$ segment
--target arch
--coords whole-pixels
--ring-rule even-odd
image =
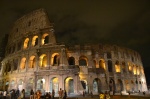
[[[20,65],[20,69],[25,69],[26,65],[26,58],[24,56],[21,60]]]
[[[123,91],[123,84],[121,79],[118,79],[117,82],[117,91],[119,92]]]
[[[97,68],[98,68],[98,65],[96,64],[96,60],[93,60],[94,67]]]
[[[80,56],[79,59],[79,66],[88,66],[88,61],[87,57],[83,56]]]
[[[41,44],[42,42],[42,45],[44,45],[49,43],[49,35],[50,34],[47,33],[43,34],[42,38],[41,42],[42,40]]]
[[[110,79],[109,83],[109,87],[110,91],[115,91],[116,90],[115,85],[115,81],[112,79]]]
[[[60,62],[60,55],[57,53],[53,53],[52,56],[51,61],[51,65],[54,66],[59,66]]]
[[[38,36],[34,36],[32,39],[32,46],[34,46],[38,45]]]
[[[10,84],[10,88],[12,89],[15,88],[15,81],[13,79]]]
[[[15,70],[17,70],[18,66],[18,59],[14,59],[13,63],[14,69]]]
[[[10,72],[11,70],[11,64],[9,62],[5,65],[7,66],[6,69],[7,67],[7,72]]]
[[[119,61],[117,60],[115,64],[116,73],[117,72],[121,72],[120,69]]]
[[[51,77],[50,84],[50,91],[51,93],[54,88],[55,93],[58,93],[59,89],[59,81],[57,77],[53,77],[52,79]]]
[[[101,91],[101,86],[102,86],[101,82],[99,78],[95,78],[93,81],[93,91],[96,93],[100,93]]]
[[[87,80],[81,80],[81,84],[83,88],[86,92],[87,93],[88,93],[88,89]]]
[[[106,70],[105,69],[105,61],[102,59],[100,59],[99,64],[99,68]]]
[[[46,67],[47,65],[47,58],[46,54],[42,54],[40,57],[40,66],[42,67]]]
[[[125,72],[126,72],[125,66],[125,62],[122,62],[122,71]]]
[[[36,64],[35,56],[32,56],[30,57],[29,68],[34,68]]]
[[[74,81],[72,77],[68,77],[65,79],[65,83],[64,87],[65,85],[65,89],[70,95],[70,93],[74,93]]]
[[[73,57],[69,57],[68,61],[69,65],[75,65],[75,58]]]
[[[135,84],[133,80],[131,80],[131,91],[134,92],[135,91],[135,87],[134,89],[135,85]]]
[[[37,88],[35,89],[39,90],[43,90],[42,91],[44,90],[45,80],[44,78],[41,78],[37,80]]]
[[[137,73],[137,68],[134,64],[133,66],[133,74],[136,75]]]
[[[26,85],[26,92],[30,92],[31,89],[33,89],[34,81],[34,79],[33,78],[29,78]]]
[[[23,49],[24,47],[24,49],[28,48],[29,44],[29,38],[26,38],[24,41]]]
[[[21,78],[18,82],[18,87],[20,91],[23,89],[23,83],[24,83],[22,79]]]
[[[112,72],[112,68],[113,70],[112,65],[112,61],[110,60],[108,60],[108,71],[111,72]]]
[[[132,72],[132,67],[130,62],[128,62],[128,68],[129,72]]]
[[[125,80],[126,91],[129,92],[130,90],[129,80]]]

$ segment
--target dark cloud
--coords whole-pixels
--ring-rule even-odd
[[[0,13],[1,11],[0,20],[0,29],[1,27],[0,35],[1,33],[0,40],[4,34],[8,33],[16,20],[22,16],[36,9],[41,8],[45,8],[49,16],[50,22],[54,23],[55,32],[58,42],[71,43],[73,44],[78,43],[101,43],[116,44],[120,46],[124,46],[133,49],[137,51],[141,54],[143,61],[144,67],[150,67],[149,60],[150,62],[150,57],[149,53],[150,47],[150,10],[150,0],[123,0],[125,1],[119,0],[107,1],[103,0],[87,1],[81,0],[83,1],[74,1],[70,0],[60,1],[54,0],[56,1],[48,0],[50,1],[42,0],[12,0],[14,1],[8,0],[0,0]]]

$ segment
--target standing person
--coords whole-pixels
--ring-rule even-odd
[[[41,99],[41,96],[42,94],[40,90],[38,90],[37,93],[37,99]]]
[[[52,91],[52,99],[54,99],[55,93],[54,88]]]
[[[63,92],[61,88],[60,89],[58,93],[59,93],[59,99],[62,99]]]
[[[66,99],[67,98],[67,94],[65,89],[63,92],[63,99]]]
[[[25,99],[25,91],[24,88],[21,92],[21,99]]]
[[[20,93],[19,89],[17,89],[15,93],[16,94],[16,98],[18,98]]]
[[[30,99],[34,99],[34,93],[33,89],[31,89],[30,94]]]
[[[15,92],[14,88],[11,93],[11,99],[16,99]]]
[[[7,92],[5,91],[7,90],[4,90],[3,95],[3,99],[6,99]]]

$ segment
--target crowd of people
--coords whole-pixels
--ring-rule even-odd
[[[0,99],[6,99],[6,96],[9,96],[10,98],[11,99],[25,99],[26,95],[25,97],[26,93],[25,95],[25,89],[22,89],[22,91],[19,91],[19,89],[15,90],[13,89],[8,92],[6,91],[0,91]],[[43,94],[42,94],[41,90],[37,90],[35,93],[32,88],[30,91],[30,96],[29,94],[30,98],[31,99],[54,99],[55,95],[55,92],[53,88],[52,92],[47,92]],[[61,87],[59,91],[58,90],[59,99],[66,99],[67,98],[67,94],[66,90],[62,90]]]

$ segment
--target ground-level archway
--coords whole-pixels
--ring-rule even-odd
[[[102,87],[101,82],[99,78],[95,78],[93,81],[93,92],[96,93],[100,93],[101,91],[101,85]]]
[[[59,82],[58,78],[54,77],[50,80],[50,91],[51,93],[54,88],[55,93],[58,94],[59,88]]]
[[[67,94],[70,94],[74,93],[74,81],[72,77],[67,77],[64,82],[65,82],[64,86],[65,90],[69,93]]]

